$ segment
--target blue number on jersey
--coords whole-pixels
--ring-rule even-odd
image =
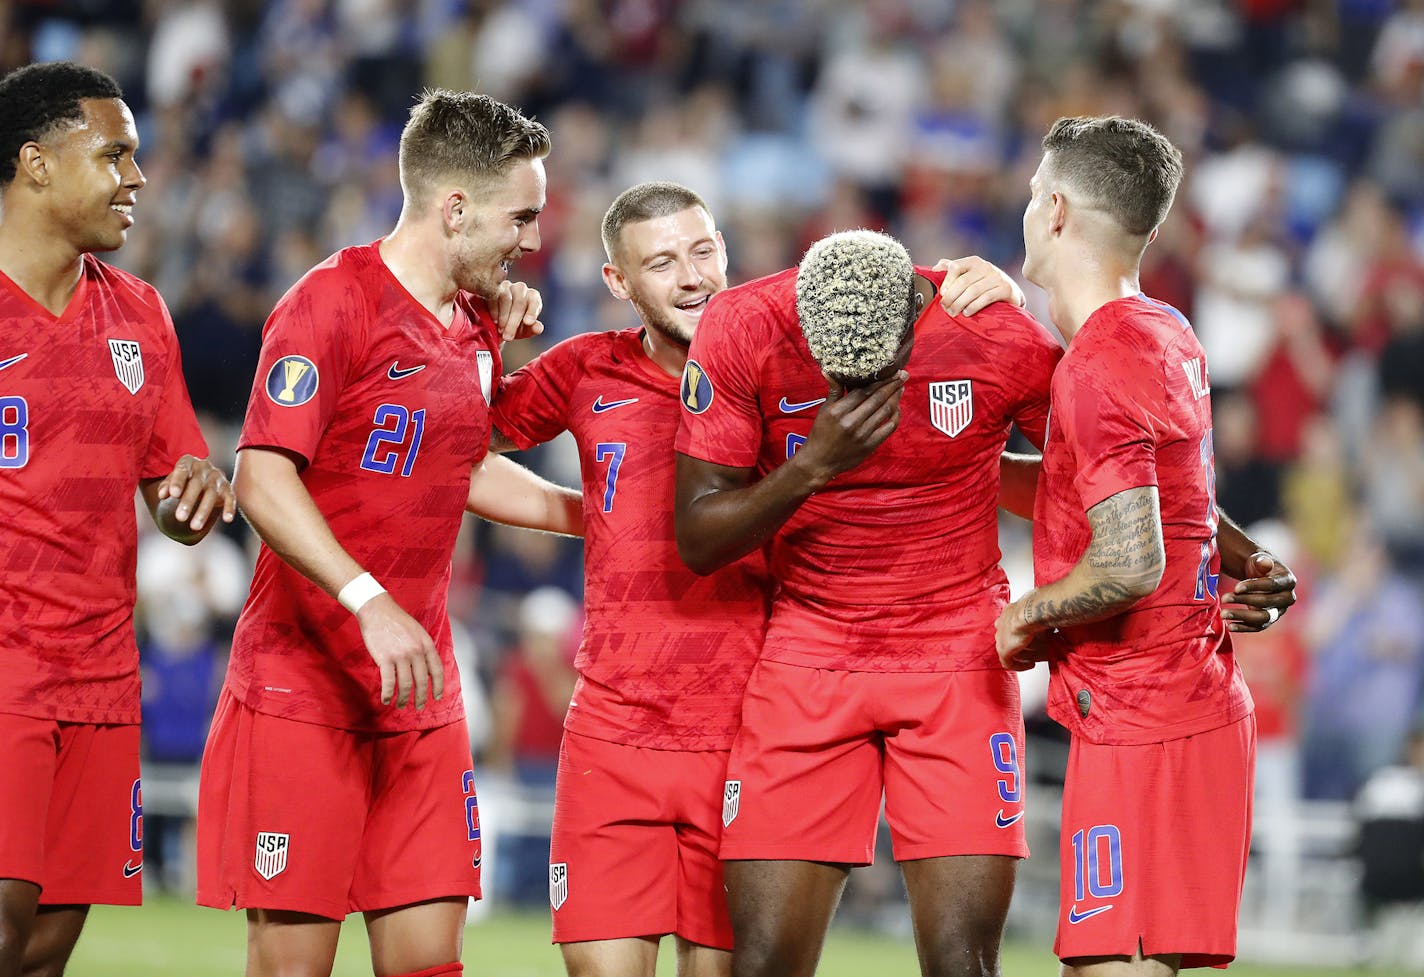
[[[135,852],[142,852],[143,820],[142,793],[141,781],[136,779],[133,783],[131,790],[131,809],[130,836],[131,850]]]
[[[1120,832],[1116,825],[1097,825],[1085,831],[1080,830],[1072,835],[1075,866],[1075,901],[1084,899],[1085,887],[1088,894],[1095,898],[1113,897],[1122,893],[1124,884]],[[1107,841],[1108,881],[1104,884],[1102,877],[1101,853],[1103,841]]]
[[[475,789],[473,769],[464,771],[462,778],[462,792],[465,796],[465,814],[468,836],[468,840],[473,841],[480,840],[481,836],[478,815],[478,802]]]
[[[807,441],[807,437],[793,433],[787,435],[786,444],[786,458],[789,460]]]
[[[378,426],[371,432],[360,465],[361,469],[384,474],[393,474],[399,464],[401,477],[410,477],[422,440],[425,415],[424,408],[411,412],[404,406],[393,404],[382,404],[376,410],[372,422]],[[401,465],[401,450],[406,444],[410,432],[410,443]]]
[[[17,396],[0,397],[0,469],[12,469],[24,467],[29,460],[28,404],[25,398]]]
[[[1022,798],[1021,772],[1017,755],[1017,745],[1012,735],[1006,732],[994,733],[990,738],[990,745],[993,762],[996,770],[1009,776],[997,780],[998,792],[1001,800],[1006,803],[1016,803]]]
[[[626,443],[599,443],[595,445],[595,461],[600,463],[609,460],[609,466],[606,477],[602,511],[606,513],[612,512],[619,474],[626,452]]]

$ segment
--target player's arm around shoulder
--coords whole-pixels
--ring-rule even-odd
[[[167,476],[142,480],[138,486],[157,528],[168,537],[186,545],[194,545],[207,535],[219,519],[230,524],[236,516],[237,506],[234,490],[223,471],[208,460],[184,454],[175,464],[171,473]]]
[[[301,480],[298,455],[278,448],[248,447],[239,451],[233,486],[244,515],[271,551],[357,616],[365,647],[380,671],[382,704],[389,704],[394,697],[402,708],[413,699],[417,709],[424,708],[429,688],[438,700],[443,692],[443,666],[429,634],[342,547]]]
[[[487,454],[473,472],[465,511],[492,521],[521,528],[581,537],[584,533],[582,491],[548,481],[529,469],[499,454]],[[492,433],[491,448],[507,439],[496,430]]]
[[[1099,621],[1122,613],[1157,589],[1165,570],[1165,552],[1157,486],[1142,486],[1121,491],[1086,510],[1092,537],[1082,557],[1063,579],[1033,589],[1002,611],[996,626],[996,644],[1004,667],[1022,671],[1042,660],[1044,645],[1035,639],[1055,629]]]

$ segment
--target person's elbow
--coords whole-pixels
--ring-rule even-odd
[[[678,520],[676,533],[677,551],[684,564],[696,575],[705,576],[715,572],[722,565],[711,550],[697,534],[683,528],[683,520]]]
[[[1156,592],[1162,581],[1165,571],[1165,560],[1160,550],[1149,559],[1131,568],[1119,576],[1117,581],[1127,598],[1134,604]]]

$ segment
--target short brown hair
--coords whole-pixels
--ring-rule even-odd
[[[427,88],[412,109],[400,141],[399,161],[402,184],[407,196],[417,197],[438,181],[455,175],[471,176],[480,182],[503,174],[514,161],[546,157],[552,148],[548,129],[513,108],[484,94]]]
[[[1118,117],[1059,117],[1041,143],[1045,153],[1053,153],[1051,164],[1053,173],[1086,194],[1092,204],[1110,214],[1129,233],[1146,236],[1166,218],[1183,174],[1182,155],[1165,136],[1143,121]]]
[[[710,211],[702,198],[692,190],[678,183],[654,181],[638,184],[622,192],[613,202],[604,216],[601,227],[602,242],[610,262],[615,262],[615,246],[622,230],[627,224],[640,222],[673,215],[694,207],[699,207],[710,215]]]

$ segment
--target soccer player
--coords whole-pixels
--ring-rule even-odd
[[[1050,128],[1024,217],[1025,275],[1048,292],[1053,320],[1070,344],[1052,383],[1052,418],[1035,505],[1034,550],[1037,587],[1003,611],[997,623],[998,656],[1009,669],[1051,660],[1050,713],[1072,733],[1062,820],[1060,917],[1055,950],[1067,975],[1174,974],[1181,967],[1223,965],[1234,957],[1237,914],[1249,847],[1255,732],[1252,700],[1233,655],[1227,630],[1261,630],[1294,601],[1294,578],[1282,563],[1260,550],[1237,528],[1222,521],[1215,502],[1209,376],[1203,350],[1182,314],[1140,293],[1139,261],[1170,207],[1182,173],[1181,155],[1161,134],[1141,122],[1117,118],[1064,118]],[[1223,612],[1218,592],[1218,569],[1244,580]]]
[[[233,493],[222,473],[202,457],[208,453],[184,384],[178,344],[165,304],[151,286],[92,257],[123,245],[144,178],[135,160],[139,139],[117,83],[100,72],[68,62],[24,67],[0,79],[0,354],[0,505],[5,513],[4,560],[0,562],[0,739],[6,750],[0,769],[0,977],[62,973],[92,903],[133,905],[141,902],[142,800],[139,765],[140,675],[133,625],[137,539],[133,497],[138,490],[162,533],[190,545],[236,513]]]
[[[683,422],[677,438],[676,538],[689,567],[707,573],[770,541],[770,568],[777,587],[762,656],[750,677],[724,790],[722,848],[735,943],[733,971],[738,977],[812,973],[850,866],[871,862],[882,797],[907,887],[923,971],[937,974],[994,973],[1018,858],[1027,854],[1023,833],[1023,729],[1016,678],[996,668],[992,622],[1009,595],[996,539],[1000,457],[1014,422],[1037,443],[1046,425],[1048,384],[1061,350],[1050,334],[1017,308],[999,302],[971,318],[949,316],[933,298],[941,273],[914,266],[902,245],[883,235],[858,230],[830,236],[812,247],[798,268],[730,289],[711,303],[694,338],[682,382]]]
[[[537,220],[545,201],[543,158],[551,148],[547,129],[487,96],[434,90],[419,99],[402,134],[398,161],[405,202],[395,230],[377,243],[342,250],[311,270],[283,298],[265,325],[261,358],[240,442],[235,486],[245,513],[263,540],[249,600],[236,627],[228,673],[205,753],[199,807],[199,903],[248,910],[248,976],[330,974],[342,917],[364,912],[377,977],[457,975],[467,898],[479,895],[480,833],[473,771],[446,610],[451,557],[463,510],[489,487],[490,468],[508,478],[513,463],[483,461],[490,437],[489,402],[500,374],[499,335],[491,308],[509,306],[508,264],[541,245]],[[577,532],[577,500],[527,476],[529,504],[551,530]]]

